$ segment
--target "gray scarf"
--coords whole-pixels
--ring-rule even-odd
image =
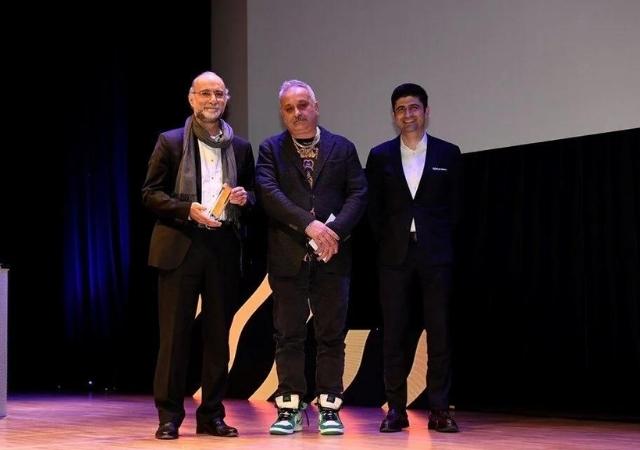
[[[212,137],[192,116],[187,117],[184,128],[182,156],[174,189],[176,197],[183,201],[198,202],[195,160],[195,152],[199,150],[196,139],[201,141],[212,147],[221,149],[223,183],[227,183],[231,188],[236,187],[237,181],[237,167],[232,142],[234,134],[230,125],[220,118],[221,136]],[[229,203],[225,210],[227,220],[238,224],[239,208]]]

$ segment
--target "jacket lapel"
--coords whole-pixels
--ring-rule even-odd
[[[433,139],[427,133],[427,148],[426,152],[425,163],[420,181],[416,193],[416,199],[426,185],[427,179],[431,174],[432,167],[433,167],[436,159],[435,154],[437,150],[433,143]]]
[[[314,169],[314,173],[313,175],[315,180],[318,180],[321,172],[325,164],[333,150],[334,146],[334,142],[333,137],[328,131],[320,127],[321,131],[321,135],[319,145],[319,150],[315,168]]]
[[[282,147],[285,158],[289,160],[298,171],[302,177],[305,184],[307,184],[305,175],[304,170],[302,166],[302,161],[297,152],[293,143],[291,135],[287,131],[282,134]]]

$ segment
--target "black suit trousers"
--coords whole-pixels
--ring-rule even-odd
[[[400,266],[380,266],[380,298],[383,316],[383,344],[385,392],[390,408],[404,409],[407,405],[407,377],[413,355],[407,355],[407,348],[415,348],[407,340],[411,319],[411,296],[410,289],[413,280],[417,277],[420,290],[423,314],[422,321],[427,337],[428,368],[427,373],[427,401],[431,409],[448,409],[449,393],[451,382],[451,353],[448,320],[449,301],[451,289],[451,265],[433,266],[426,264],[416,243],[410,240],[406,259]]]
[[[238,286],[240,275],[240,242],[233,228],[229,226],[214,230],[192,229],[192,243],[181,265],[171,271],[159,271],[159,321],[160,343],[154,382],[154,398],[161,424],[170,420],[180,425],[184,417],[184,400],[186,379],[192,332],[199,294],[202,298],[201,309],[203,351],[202,360],[202,401],[197,411],[197,423],[203,423],[212,419],[225,416],[222,400],[225,392],[229,361],[228,333],[230,324],[238,299]]]

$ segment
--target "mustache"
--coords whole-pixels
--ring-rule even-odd
[[[302,116],[296,116],[294,119],[294,123],[302,122],[307,120],[306,117]]]

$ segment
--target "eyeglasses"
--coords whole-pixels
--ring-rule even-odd
[[[399,115],[403,115],[407,113],[408,113],[412,115],[424,109],[423,108],[422,106],[417,104],[411,104],[407,106],[401,106],[397,107],[394,111],[395,114]]]
[[[212,90],[201,90],[194,93],[205,99],[210,100],[214,98],[218,100],[221,100],[226,98],[227,94],[225,91],[219,90],[214,91]]]

